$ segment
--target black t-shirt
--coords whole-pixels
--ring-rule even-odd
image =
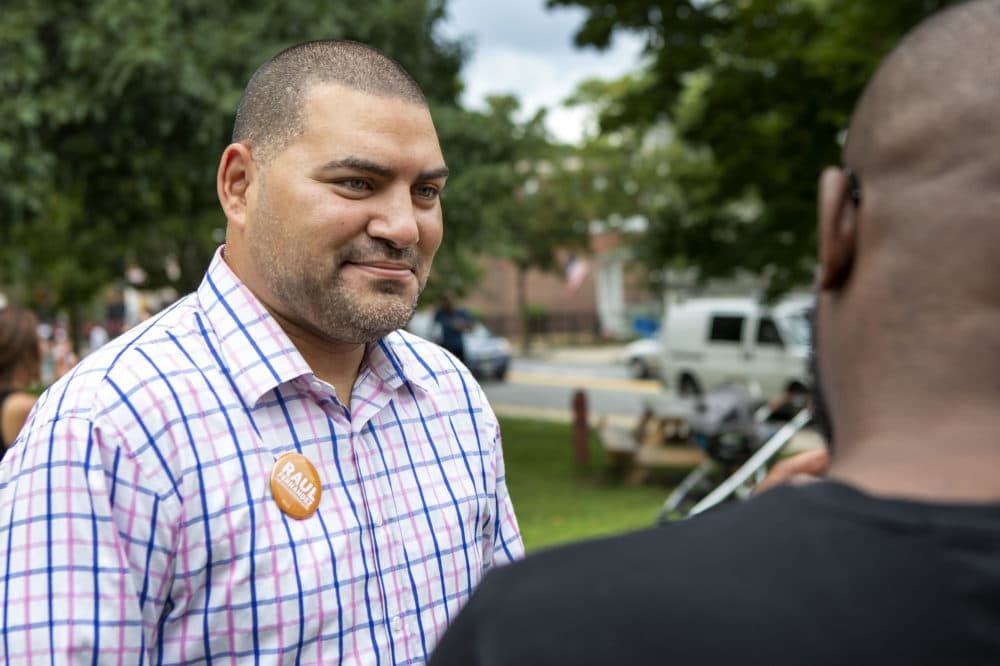
[[[770,666],[795,665],[926,664],[945,665],[1000,664],[1000,505],[946,505],[877,499],[830,480],[801,487],[780,487],[744,503],[728,505],[688,521],[623,536],[553,549],[491,572],[440,641],[430,666],[498,666],[626,664],[710,665],[755,664]]]

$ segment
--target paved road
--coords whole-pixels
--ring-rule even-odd
[[[620,348],[596,348],[566,349],[553,350],[533,357],[515,359],[506,382],[489,382],[484,384],[485,390],[497,414],[569,421],[572,417],[571,407],[574,394],[578,389],[585,391],[591,423],[604,416],[610,421],[633,423],[647,400],[668,401],[673,398],[658,381],[628,379],[624,364],[615,362],[620,355]]]

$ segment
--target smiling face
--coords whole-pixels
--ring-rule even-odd
[[[316,84],[307,95],[304,104],[304,131],[265,164],[254,162],[249,166],[242,223],[231,224],[225,260],[278,320],[327,341],[343,343],[369,343],[404,325],[412,314],[442,237],[442,213],[439,196],[448,175],[428,108],[392,97],[376,96],[334,84]]]

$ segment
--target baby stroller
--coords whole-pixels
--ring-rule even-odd
[[[780,452],[792,437],[809,423],[811,415],[805,404],[805,395],[791,395],[774,405],[757,406],[751,394],[739,385],[725,385],[698,397],[688,421],[693,440],[707,455],[707,459],[686,476],[666,500],[657,517],[657,523],[664,524],[698,514],[724,501],[746,499],[767,473],[767,466]]]

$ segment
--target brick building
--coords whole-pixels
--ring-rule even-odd
[[[529,308],[537,317],[533,324],[535,333],[581,342],[591,342],[602,339],[624,339],[634,337],[639,331],[638,320],[658,320],[662,305],[659,295],[650,293],[645,278],[645,271],[630,261],[630,253],[619,232],[599,232],[592,235],[589,254],[577,257],[575,270],[560,273],[531,270],[526,277],[526,291]],[[511,262],[495,257],[481,257],[480,262],[484,277],[473,291],[461,303],[480,317],[497,333],[513,337],[519,336],[523,330],[517,300],[517,269]],[[569,283],[567,273],[582,272],[574,289]],[[566,264],[570,254],[565,251],[556,251],[560,262]]]

